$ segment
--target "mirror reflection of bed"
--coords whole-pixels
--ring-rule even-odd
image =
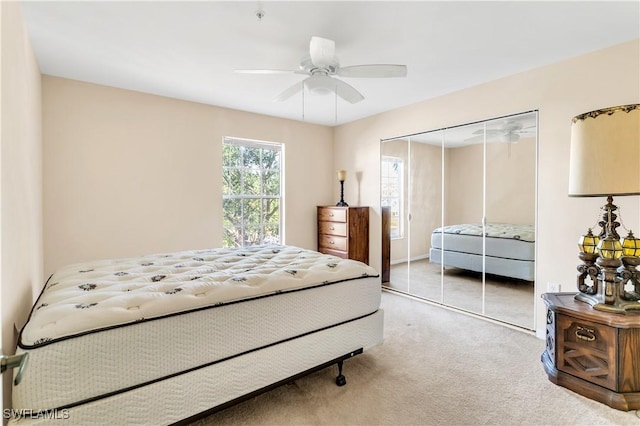
[[[390,280],[384,286],[398,291],[532,330],[534,326],[535,239],[537,131],[537,111],[533,111],[381,141],[381,204],[390,215]]]

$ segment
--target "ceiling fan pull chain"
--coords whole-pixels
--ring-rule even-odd
[[[338,88],[336,83],[335,92],[334,100],[335,106],[335,123],[333,124],[337,125],[338,123],[338,110],[337,112],[338,106],[338,100],[337,102],[338,94]]]

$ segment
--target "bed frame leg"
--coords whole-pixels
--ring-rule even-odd
[[[343,360],[341,360],[337,362],[338,370],[338,375],[336,378],[336,385],[338,386],[342,386],[346,385],[346,379],[344,375],[342,374],[343,364]]]

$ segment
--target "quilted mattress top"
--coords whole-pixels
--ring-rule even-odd
[[[373,268],[362,263],[291,246],[277,246],[269,245],[238,249],[222,248],[150,255],[139,257],[79,263],[62,268],[51,276],[35,304],[19,339],[19,347],[26,348],[43,345],[59,339],[94,331],[179,313],[282,292],[347,280],[379,275]]]
[[[486,223],[486,237],[512,239],[530,242],[535,242],[535,233],[533,225],[523,225],[500,223]],[[481,223],[472,223],[470,224],[457,224],[435,229],[432,233],[439,233],[467,235],[478,236],[482,236],[483,232],[483,227]]]

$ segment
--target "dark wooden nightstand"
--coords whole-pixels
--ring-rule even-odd
[[[595,310],[588,304],[574,299],[575,293],[546,293],[541,296],[547,306],[546,348],[541,357],[544,368],[551,382],[608,405],[613,408],[626,411],[640,408],[640,313],[632,312],[625,314],[609,313]]]
[[[367,264],[369,263],[369,207],[353,207],[317,206],[318,232],[318,252],[335,255],[342,258],[358,260]]]

